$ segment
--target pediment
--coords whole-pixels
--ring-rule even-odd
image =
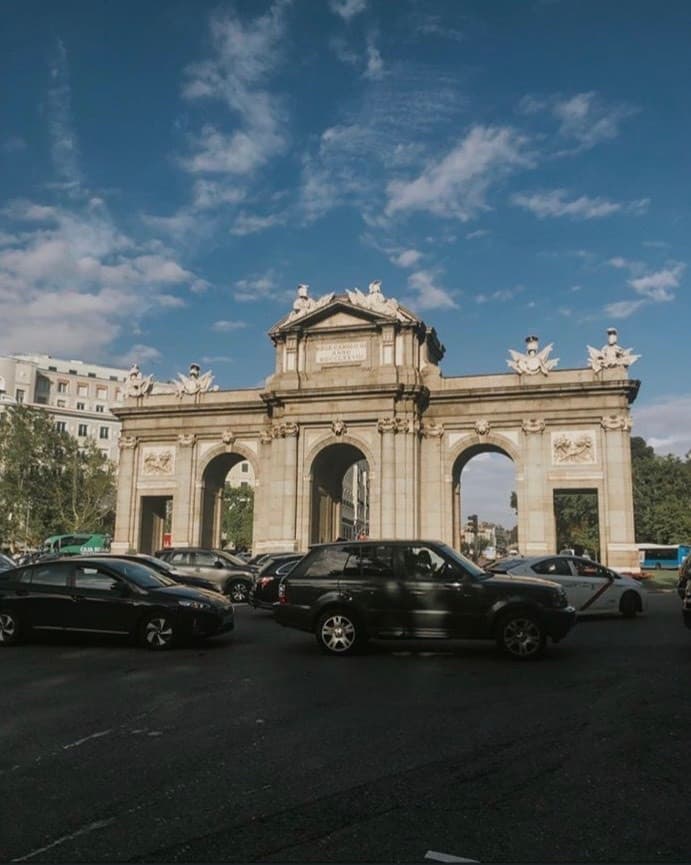
[[[418,323],[419,319],[410,311],[399,305],[378,309],[374,309],[352,303],[346,295],[329,295],[315,302],[314,307],[298,314],[293,312],[282,319],[269,331],[270,335],[284,334],[296,330],[325,330],[331,328],[361,327],[368,323],[380,326],[385,323],[404,322]]]

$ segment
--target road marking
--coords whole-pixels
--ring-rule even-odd
[[[450,863],[479,863],[479,860],[475,860],[435,851],[428,850],[424,858],[436,861]]]
[[[85,834],[104,828],[114,822],[115,818],[97,821],[86,826],[68,835],[64,836],[45,846],[37,849],[23,856],[12,859],[11,862],[23,862],[60,844]]]
[[[109,730],[102,731],[92,734],[74,742],[67,745],[63,746],[63,750],[71,749],[80,745],[89,740],[102,737],[112,732],[112,729],[107,729]]]

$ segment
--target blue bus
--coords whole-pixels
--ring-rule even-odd
[[[691,551],[691,545],[682,545],[638,544],[640,563],[641,569],[662,569],[677,570],[685,558]]]

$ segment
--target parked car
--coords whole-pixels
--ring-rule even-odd
[[[179,548],[171,547],[156,552],[155,556],[166,562],[177,571],[199,577],[213,582],[220,587],[222,592],[230,597],[234,602],[239,603],[247,601],[252,581],[253,570],[244,562],[231,554],[221,550],[197,548]]]
[[[71,557],[31,564],[0,574],[0,645],[7,646],[35,631],[50,630],[119,635],[134,637],[145,647],[154,650],[168,649],[184,637],[208,637],[234,629],[234,614],[232,602],[217,592],[208,591],[178,584],[142,563],[110,557]]]
[[[16,567],[16,562],[8,556],[0,553],[0,572],[3,572],[12,569]]]
[[[565,590],[570,604],[574,606],[578,614],[619,613],[625,617],[631,618],[647,609],[647,593],[634,578],[618,573],[588,558],[562,555],[547,555],[498,560],[489,568],[490,572],[508,576],[545,578],[560,584]]]
[[[280,583],[275,617],[279,624],[314,633],[321,649],[333,655],[349,655],[359,650],[369,638],[463,638],[495,640],[501,649],[511,657],[528,660],[542,655],[548,635],[555,643],[567,635],[576,619],[563,587],[547,580],[505,577],[487,573],[446,545],[438,541],[400,540],[333,543],[315,546]]]
[[[256,554],[248,560],[248,564],[256,569],[257,573],[265,563],[271,558],[282,555],[292,554],[295,551],[281,550],[266,552]]]
[[[268,559],[253,579],[253,583],[249,595],[249,603],[255,608],[267,609],[272,610],[278,601],[278,586],[282,577],[291,571],[294,565],[303,557],[304,553],[288,553],[277,555]]]
[[[691,580],[686,584],[683,597],[682,610],[684,623],[687,628],[691,629]]]
[[[139,562],[148,566],[157,572],[179,584],[188,585],[197,588],[218,592],[222,592],[221,586],[217,583],[202,577],[194,576],[175,569],[171,565],[159,558],[142,553],[130,554],[116,554],[103,553],[99,554],[89,554],[89,556],[113,558]]]
[[[679,568],[679,576],[677,584],[677,593],[682,600],[684,599],[687,585],[689,581],[689,577],[691,576],[691,553],[683,561]]]

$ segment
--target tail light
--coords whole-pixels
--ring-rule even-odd
[[[259,582],[260,587],[264,588],[272,582],[273,582],[273,577],[261,577],[258,582]]]
[[[279,604],[283,605],[288,603],[285,581],[281,581],[278,591],[278,598]]]

